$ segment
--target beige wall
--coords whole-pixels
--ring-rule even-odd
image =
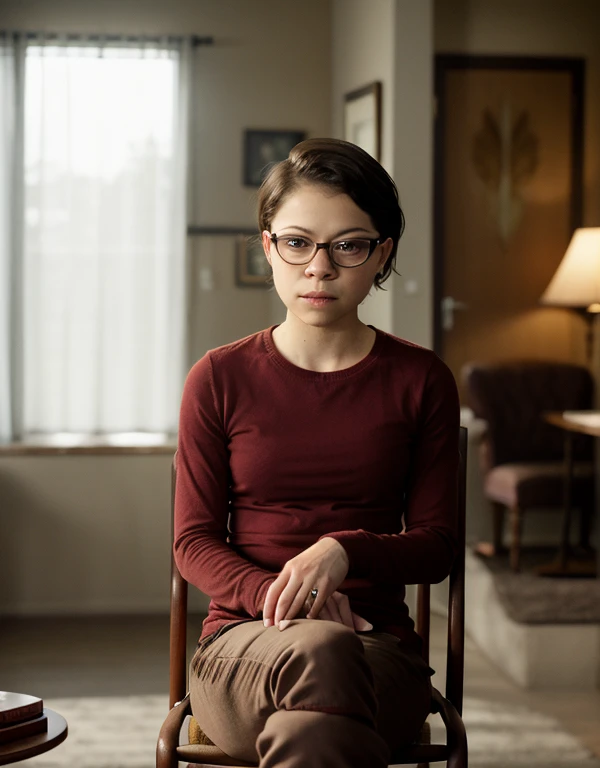
[[[402,277],[394,276],[386,283],[387,291],[374,293],[365,303],[361,316],[378,327],[427,346],[431,344],[432,205],[431,152],[432,130],[432,5],[430,0],[372,0],[368,4],[362,0],[333,0],[333,34],[332,119],[334,135],[343,136],[343,94],[376,80],[382,81],[382,163],[396,182],[407,221],[407,228],[398,251],[397,268]]]
[[[170,456],[71,456],[31,457],[0,457],[0,612],[20,614],[73,613],[151,612],[168,610],[169,569],[170,557],[169,478]]]
[[[432,308],[433,264],[433,171],[432,158],[433,136],[433,0],[422,0],[418,3],[408,0],[397,0],[395,23],[395,49],[394,70],[396,79],[394,113],[394,177],[398,185],[407,223],[399,251],[398,269],[403,276],[396,283],[396,293],[393,308],[393,329],[395,334],[430,348],[433,342]]]
[[[382,81],[382,150],[380,160],[388,172],[393,176],[393,165],[394,43],[394,0],[373,0],[367,4],[362,0],[333,0],[332,33],[332,95],[331,108],[333,135],[344,138],[344,124],[343,113],[344,95],[374,81]],[[373,291],[361,308],[361,319],[386,331],[392,332],[392,304],[394,292],[393,283],[388,280],[387,291]]]
[[[0,29],[129,34],[193,34],[214,36],[215,45],[196,49],[192,170],[194,190],[193,223],[205,225],[254,226],[254,190],[242,186],[242,137],[244,128],[287,128],[304,130],[311,136],[330,135],[330,0],[302,0],[302,4],[277,0],[111,0],[96,3],[69,0],[1,0]],[[169,457],[99,457],[0,458],[0,613],[59,613],[168,610],[169,534]],[[223,237],[190,239],[191,278],[191,361],[202,355],[205,350],[253,332],[281,319],[280,302],[268,291],[234,286],[233,240]],[[299,50],[298,40],[310,40],[310,50]]]
[[[194,161],[194,222],[202,225],[255,226],[256,190],[241,185],[243,128],[305,130],[308,136],[330,136],[330,53],[331,17],[329,0],[310,0],[301,4],[271,0],[205,0],[189,4],[188,14],[195,14],[194,29],[215,36],[215,45],[197,50],[194,135],[196,150]],[[207,349],[242,337],[283,319],[283,308],[274,291],[235,287],[233,253],[235,243],[231,238],[194,238],[190,243],[193,268],[191,311],[191,359],[196,360]],[[202,289],[201,271],[212,278],[213,290]],[[300,52],[295,40],[310,40],[310,52]]]

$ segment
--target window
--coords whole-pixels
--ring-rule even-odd
[[[80,432],[175,431],[184,365],[185,186],[187,121],[185,56],[178,46],[80,43],[28,43],[25,55],[24,154],[25,177],[22,288],[23,368],[23,433]]]

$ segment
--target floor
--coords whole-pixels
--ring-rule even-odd
[[[596,755],[600,757],[600,688],[590,692],[566,691],[562,690],[526,691],[518,687],[489,661],[473,642],[466,638],[465,653],[465,695],[510,704],[525,706],[554,718],[560,722],[564,728]],[[445,666],[445,640],[446,624],[445,619],[433,616],[432,621],[431,648],[431,666],[437,670],[443,670]],[[434,684],[443,691],[441,675],[437,674],[434,678]]]
[[[72,696],[149,694],[168,692],[168,617],[162,616],[112,617],[21,619],[3,619],[0,634],[0,680],[3,689],[33,693],[47,699]],[[555,718],[595,754],[600,756],[600,692],[522,691],[491,665],[473,643],[466,640],[465,695],[527,706]],[[441,671],[445,664],[445,620],[436,616],[432,618],[431,665]],[[191,652],[199,632],[202,617],[196,616],[190,622],[188,639]],[[434,678],[435,685],[443,690],[442,676],[439,672]]]

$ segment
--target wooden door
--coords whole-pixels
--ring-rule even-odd
[[[447,361],[459,383],[465,363],[524,358],[584,361],[585,332],[582,320],[567,311],[539,306],[539,299],[563,257],[574,228],[580,225],[582,185],[582,103],[584,64],[582,60],[439,56],[436,61],[436,99],[435,304],[436,351]]]

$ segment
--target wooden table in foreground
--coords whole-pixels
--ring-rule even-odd
[[[571,411],[567,412],[549,412],[544,415],[544,421],[563,430],[565,437],[564,459],[565,463],[565,482],[563,520],[559,553],[556,561],[547,565],[540,566],[536,571],[541,575],[563,577],[593,577],[600,574],[600,569],[597,564],[596,557],[591,554],[589,558],[581,559],[569,558],[569,537],[571,522],[571,499],[573,468],[573,438],[575,434],[583,434],[595,437],[600,437],[600,411]],[[600,526],[600,521],[596,512],[596,524]]]
[[[5,765],[27,759],[43,753],[56,747],[66,739],[68,731],[67,722],[62,716],[50,709],[43,708],[48,720],[48,728],[47,732],[16,740],[0,745],[0,765]]]

